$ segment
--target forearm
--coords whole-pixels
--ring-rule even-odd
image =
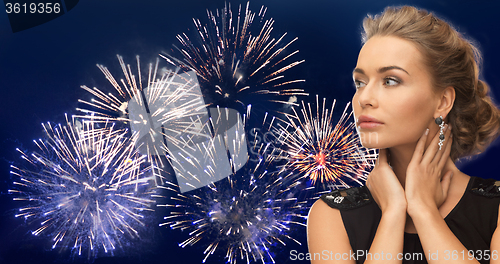
[[[424,210],[419,210],[416,214],[411,216],[414,224],[417,231],[428,262],[429,264],[448,263],[480,263],[475,259],[468,256],[468,251],[449,228],[439,212],[437,208],[428,208]]]
[[[364,264],[379,263],[400,264],[403,260],[398,260],[397,256],[403,252],[404,231],[406,218],[406,214],[405,210],[400,212],[391,212],[383,213],[380,221],[373,241],[368,253],[365,261]]]

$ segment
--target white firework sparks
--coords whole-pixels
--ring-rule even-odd
[[[145,214],[152,210],[154,190],[149,187],[153,179],[150,166],[145,156],[139,154],[133,139],[129,138],[126,130],[115,130],[112,125],[106,124],[98,129],[93,122],[85,122],[80,126],[78,122],[67,121],[66,125],[53,126],[49,123],[43,125],[47,138],[34,141],[40,151],[29,154],[19,151],[23,159],[29,163],[30,168],[12,166],[11,174],[16,178],[13,183],[15,187],[8,192],[15,196],[14,201],[23,202],[24,206],[20,208],[16,217],[22,217],[36,228],[31,234],[38,236],[45,235],[52,238],[52,248],[69,248],[78,255],[85,253],[90,259],[101,253],[112,253],[115,249],[123,247],[126,241],[140,237],[140,231],[145,225]]]
[[[172,134],[182,134],[197,133],[198,131],[194,124],[201,122],[198,118],[206,113],[204,102],[195,74],[189,77],[189,73],[179,74],[175,71],[166,70],[159,68],[159,58],[155,64],[150,64],[147,73],[147,78],[142,76],[139,56],[136,56],[137,70],[133,70],[131,65],[125,63],[122,57],[117,55],[123,74],[123,79],[117,81],[108,68],[102,65],[97,65],[113,87],[113,91],[108,93],[98,88],[90,88],[85,85],[81,87],[95,97],[89,101],[79,100],[85,107],[76,109],[87,115],[78,117],[90,119],[94,122],[109,122],[109,120],[124,124],[128,124],[133,133],[138,135],[137,145],[141,145],[140,152],[148,155],[148,161],[156,165],[155,175],[162,181],[158,185],[163,184],[163,178],[160,171],[164,166],[161,156],[168,152],[165,142],[169,141],[175,145],[183,144]]]
[[[273,163],[279,155],[275,155],[267,148],[272,148],[272,144],[255,143],[254,139],[255,148],[261,153],[271,153],[272,155],[257,155],[257,162],[248,162],[240,172],[231,174],[227,178],[210,184],[206,187],[185,193],[181,193],[175,183],[162,187],[172,192],[166,203],[157,206],[168,208],[169,212],[165,218],[165,222],[159,225],[190,232],[189,237],[178,245],[182,247],[198,245],[203,245],[205,257],[203,263],[212,255],[224,256],[228,263],[251,262],[274,263],[277,249],[290,243],[302,244],[292,236],[297,229],[305,227],[306,215],[314,199],[305,194],[310,189],[302,187],[291,172],[281,172]],[[216,178],[219,169],[214,161],[215,166],[204,171],[213,178]],[[238,136],[232,146],[246,145],[246,139]],[[212,154],[211,159],[218,159]]]
[[[264,98],[270,101],[291,105],[296,105],[290,98],[302,95],[309,95],[297,86],[306,80],[285,77],[285,72],[304,62],[304,60],[294,60],[299,51],[297,50],[289,52],[290,47],[298,38],[286,42],[286,33],[275,39],[272,33],[274,22],[272,18],[264,19],[267,8],[262,6],[258,14],[251,11],[248,2],[245,9],[240,5],[236,14],[234,14],[230,4],[215,12],[207,10],[208,23],[204,24],[198,19],[193,19],[197,34],[191,37],[184,33],[176,36],[182,46],[176,50],[181,54],[177,56],[167,54],[163,56],[167,61],[186,70],[196,72],[200,79],[208,103],[227,106],[237,109],[245,107],[253,95],[268,95]],[[199,39],[197,43],[191,39]]]

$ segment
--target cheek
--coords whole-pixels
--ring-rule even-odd
[[[394,136],[400,140],[398,141],[411,142],[418,140],[425,129],[428,125],[433,112],[433,108],[428,97],[418,97],[414,96],[406,96],[397,100],[392,101],[394,108],[392,111],[395,117],[392,124],[394,129]]]
[[[412,124],[416,121],[421,117],[422,104],[418,102],[413,98],[398,98],[387,102],[392,104],[392,115],[395,117],[393,121],[395,121],[401,124],[400,128],[404,129],[408,129],[407,125]]]
[[[355,120],[357,119],[361,112],[361,107],[358,100],[357,92],[353,95],[351,103],[351,107],[352,107]]]
[[[362,132],[358,131],[356,126],[356,131],[360,137],[360,140],[363,146],[369,148],[385,148],[417,141],[428,126],[432,116],[433,112],[432,98],[425,95],[411,92],[403,93],[401,90],[395,91],[396,90],[388,91],[377,98],[378,107],[374,111],[385,119],[386,126],[382,130],[375,132],[366,131]],[[361,113],[362,109],[355,94],[352,100],[352,106],[354,113],[354,118],[357,118]]]

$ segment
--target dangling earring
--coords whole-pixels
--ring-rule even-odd
[[[439,141],[438,146],[439,144],[439,149],[440,151],[443,145],[444,139],[445,141],[444,128],[445,128],[443,118],[444,117],[440,116],[439,117],[435,119],[435,123],[439,125],[440,129]]]

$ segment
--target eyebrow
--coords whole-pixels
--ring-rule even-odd
[[[398,66],[385,66],[387,67],[382,67],[377,70],[377,73],[383,73],[387,71],[395,69],[396,70],[400,70],[404,72],[409,75],[410,75],[407,71],[402,68]],[[359,73],[365,75],[366,75],[364,71],[363,70],[359,68],[355,68],[353,71],[353,75],[355,73]]]

